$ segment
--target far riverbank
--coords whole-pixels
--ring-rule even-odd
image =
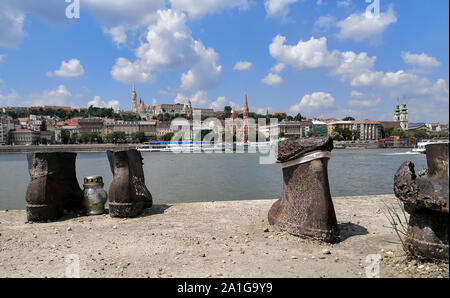
[[[105,152],[108,150],[120,150],[135,149],[138,144],[71,144],[63,145],[35,145],[5,146],[0,146],[0,154],[5,153],[19,153],[42,152]],[[359,143],[339,142],[335,142],[335,149],[379,149],[378,144],[372,143]]]
[[[70,144],[66,145],[44,145],[22,146],[0,146],[0,153],[19,153],[42,152],[105,152],[108,150],[122,150],[135,149],[138,144]]]

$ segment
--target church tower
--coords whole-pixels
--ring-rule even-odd
[[[399,101],[397,98],[397,103],[396,108],[394,114],[394,121],[396,122],[400,122],[400,108]]]
[[[133,82],[132,98],[131,96],[132,104],[132,112],[137,112],[137,93],[135,89],[135,85]]]
[[[409,120],[408,109],[406,104],[406,100],[405,99],[401,109],[400,114],[400,124],[403,130],[408,130],[409,126]]]

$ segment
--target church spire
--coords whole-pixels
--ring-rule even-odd
[[[243,118],[246,119],[248,118],[248,114],[249,110],[248,106],[247,93],[247,88],[245,91],[245,99],[243,113]]]

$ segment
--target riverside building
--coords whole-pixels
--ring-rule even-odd
[[[208,117],[215,116],[215,113],[213,109],[193,108],[190,100],[183,104],[180,103],[172,104],[148,105],[140,98],[139,104],[137,98],[137,94],[134,83],[131,98],[132,107],[131,111],[139,115],[142,119],[146,120],[150,120],[159,115],[168,114],[173,116],[176,115],[184,115],[192,117],[194,111],[201,111],[201,115]]]
[[[116,132],[125,132],[125,134],[130,135],[140,131],[144,132],[145,136],[151,139],[155,139],[157,135],[156,126],[156,121],[115,121],[113,122],[104,122],[102,136],[105,137],[110,134]]]

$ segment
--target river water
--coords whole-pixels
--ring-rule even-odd
[[[147,186],[151,193],[155,204],[189,202],[275,199],[280,197],[282,193],[282,180],[281,169],[278,164],[271,164],[267,165],[259,163],[260,154],[179,154],[159,152],[143,152],[145,177]],[[332,152],[332,157],[329,163],[329,177],[332,196],[347,196],[389,194],[393,194],[393,181],[395,173],[403,162],[408,160],[414,162],[418,171],[426,167],[426,155],[408,154],[409,149],[337,149]],[[24,209],[26,189],[30,180],[25,154],[0,154],[0,210]],[[105,153],[79,153],[77,157],[77,176],[81,187],[85,176],[100,175],[104,177],[106,191],[112,179],[108,161]]]

